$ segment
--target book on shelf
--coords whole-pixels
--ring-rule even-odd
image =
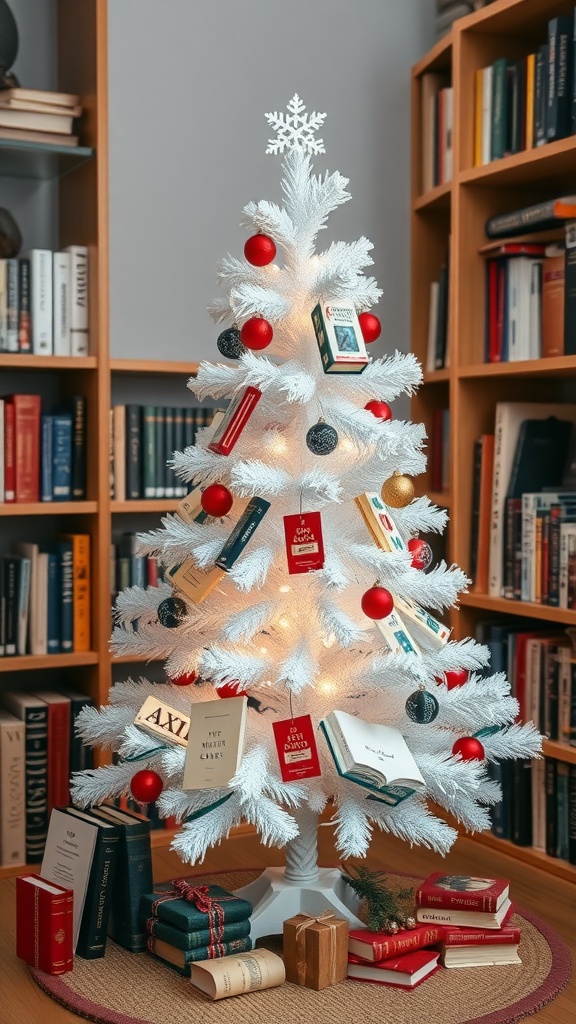
[[[48,725],[47,748],[48,755],[47,776],[48,789],[47,798],[49,815],[53,807],[67,804],[70,796],[69,790],[70,768],[69,745],[69,738],[71,726],[71,700],[66,695],[51,691],[38,691],[33,694],[44,702],[48,709]]]
[[[14,691],[1,691],[0,701],[4,707],[24,723],[25,747],[25,816],[26,862],[36,864],[41,860],[48,827],[48,708],[45,702],[30,694]]]
[[[246,726],[247,706],[247,697],[240,696],[231,698],[223,702],[219,700],[203,702],[192,707],[184,771],[184,788],[207,789],[225,787],[236,773],[242,756]]]
[[[484,434],[479,437],[475,444],[472,511],[471,544],[470,564],[474,590],[480,593],[486,593],[488,588],[488,568],[490,533],[490,515],[491,509],[494,453],[494,434]]]
[[[430,925],[418,925],[413,930],[401,929],[396,935],[364,929],[351,929],[349,933],[349,953],[368,963],[375,963],[396,956],[437,945],[443,938],[444,930],[442,926],[434,924]]]
[[[86,405],[84,396],[75,396],[67,402],[66,406],[50,414],[43,412],[40,395],[28,394],[5,395],[0,404],[1,427],[4,435],[2,477],[3,501],[21,503],[84,500],[86,492]]]
[[[46,974],[61,975],[73,969],[73,892],[70,888],[54,884],[37,874],[29,874],[16,878],[16,953],[18,957]]]
[[[353,954],[349,954],[348,960],[347,977],[353,980],[391,985],[406,989],[413,989],[433,974],[438,965],[439,952],[430,950],[420,950],[370,964],[365,962]]]
[[[56,113],[60,112],[65,113],[70,108],[74,117],[79,116],[82,111],[79,95],[48,90],[30,89],[19,87],[14,87],[3,90],[0,94],[0,106],[17,109],[33,109],[37,107],[41,111],[48,107],[56,107]]]
[[[0,709],[0,867],[11,867],[26,863],[25,796],[25,723],[18,717],[5,709]]]
[[[79,146],[79,137],[76,135],[62,134],[57,132],[39,131],[27,129],[20,129],[13,127],[8,128],[4,127],[0,129],[0,139],[10,140],[16,142],[30,142],[71,148]]]
[[[386,802],[394,804],[424,789],[424,781],[405,740],[399,730],[379,723],[371,723],[339,710],[334,710],[319,722],[338,772],[343,777],[370,790]]]
[[[531,231],[540,231],[564,226],[565,222],[576,218],[576,196],[568,195],[554,199],[545,200],[527,207],[492,216],[486,221],[485,228],[486,235],[490,239],[503,238],[516,235],[525,234]]]

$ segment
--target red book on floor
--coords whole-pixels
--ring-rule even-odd
[[[443,940],[444,928],[440,925],[421,925],[411,930],[401,930],[395,935],[390,935],[384,932],[376,932],[365,929],[354,929],[349,932],[349,953],[366,961],[376,962],[390,957],[431,946]]]
[[[443,942],[446,947],[486,945],[496,945],[519,944],[521,936],[520,929],[512,926],[506,926],[497,931],[471,928],[461,928],[445,925]]]
[[[48,974],[60,975],[73,969],[73,891],[42,879],[40,875],[32,874],[16,878],[16,955],[29,964]]]
[[[494,914],[508,897],[509,891],[509,881],[504,879],[490,879],[450,874],[440,871],[434,873],[420,885],[416,892],[416,903],[418,907],[439,908],[450,910],[477,911]]]
[[[439,951],[421,950],[369,964],[353,954],[349,954],[348,963],[347,977],[354,980],[392,985],[398,987],[409,989],[413,989],[438,969]]]
[[[5,398],[5,416],[10,413],[8,411],[12,406],[14,419],[14,457],[15,479],[15,502],[20,503],[40,502],[40,441],[41,419],[41,395],[14,394]]]

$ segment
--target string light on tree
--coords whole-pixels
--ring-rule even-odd
[[[245,347],[251,350],[261,350],[267,347],[271,343],[273,336],[273,329],[271,325],[265,318],[256,316],[251,318],[245,322],[241,329],[240,335],[241,341]]]
[[[154,771],[150,769],[142,769],[133,776],[130,784],[130,788],[133,798],[139,803],[146,804],[155,802],[160,796],[163,790],[163,783],[161,777]]]
[[[415,491],[413,481],[408,477],[396,470],[391,477],[386,480],[382,486],[381,493],[382,500],[388,505],[395,508],[401,508],[407,506],[413,500]]]
[[[255,234],[248,239],[244,246],[244,254],[247,261],[251,264],[257,267],[262,267],[272,263],[276,255],[276,246],[272,238],[264,234]]]
[[[221,517],[226,516],[233,506],[233,496],[225,485],[218,483],[214,483],[205,488],[201,496],[201,505],[203,510],[209,515],[216,517]]]

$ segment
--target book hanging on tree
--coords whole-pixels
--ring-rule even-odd
[[[183,789],[208,789],[226,787],[238,769],[242,756],[246,726],[247,700],[244,695],[223,700],[208,701],[192,705],[183,783]]]
[[[369,361],[357,314],[353,303],[336,301],[318,303],[312,311],[312,321],[325,373],[362,373]]]

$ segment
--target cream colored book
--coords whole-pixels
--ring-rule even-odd
[[[0,867],[11,867],[25,864],[26,859],[25,826],[25,723],[7,710],[0,710]]]
[[[248,953],[228,956],[220,959],[197,962],[191,965],[191,982],[193,986],[206,994],[214,1000],[278,986],[285,982],[285,968],[281,957],[266,949],[259,949]]]
[[[190,720],[187,716],[162,702],[152,695],[147,698],[134,719],[134,724],[164,742],[186,747],[188,742],[188,733]]]
[[[218,788],[226,787],[236,772],[242,756],[246,724],[247,699],[245,696],[223,699],[192,704],[183,783],[183,788],[194,790]]]

